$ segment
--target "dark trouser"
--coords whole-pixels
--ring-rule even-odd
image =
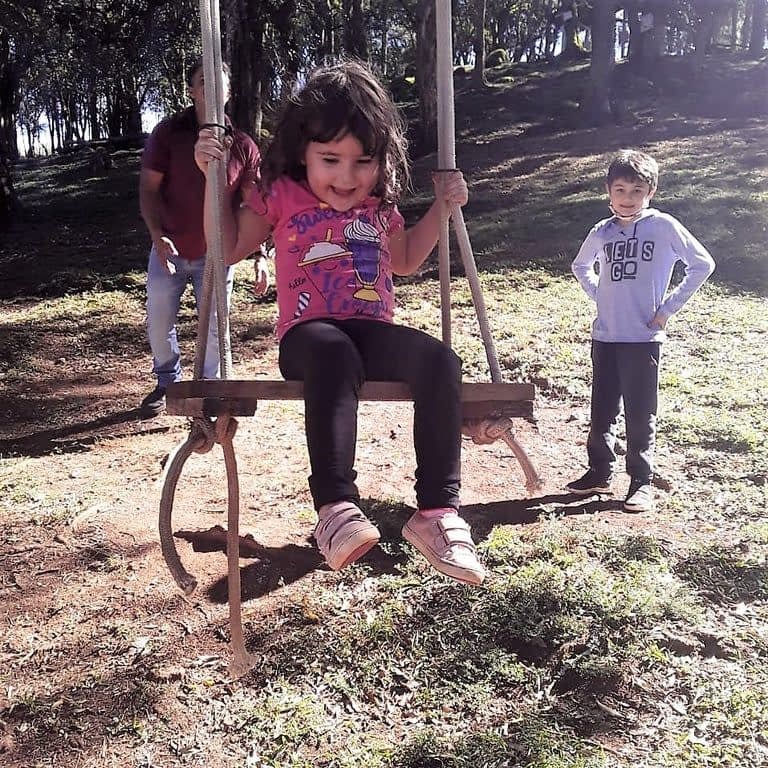
[[[407,382],[414,401],[414,444],[417,464],[415,489],[419,509],[459,506],[461,433],[461,360],[442,342],[418,330],[373,320],[350,319],[341,321],[319,320],[305,322],[291,328],[281,340],[279,358],[280,370],[285,379],[304,381],[305,425],[311,467],[310,488],[316,508],[337,500],[359,501],[354,468],[359,388],[365,380]]]
[[[660,353],[660,343],[609,343],[592,341],[593,376],[591,410],[591,425],[587,446],[590,467],[606,479],[612,474],[616,458],[614,451],[616,422],[623,399],[627,440],[626,470],[633,479],[644,482],[650,482],[653,470],[658,392],[658,377]]]

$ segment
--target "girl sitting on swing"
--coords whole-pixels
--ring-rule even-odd
[[[415,489],[418,510],[403,527],[403,537],[422,553],[437,571],[459,582],[480,585],[486,573],[477,556],[468,525],[459,515],[461,431],[461,361],[451,349],[422,331],[393,323],[393,274],[410,275],[418,269],[436,245],[440,224],[440,206],[437,199],[419,221],[407,230],[396,204],[410,181],[403,122],[389,94],[367,67],[355,61],[317,68],[285,103],[261,166],[261,182],[234,218],[228,204],[222,206],[223,248],[229,265],[253,253],[270,234],[275,244],[275,277],[278,295],[279,368],[285,379],[304,381],[305,425],[311,469],[309,485],[319,520],[313,533],[321,553],[332,570],[341,569],[364,555],[380,540],[379,530],[362,514],[354,467],[359,388],[366,379],[407,382],[414,402]],[[194,151],[197,164],[204,173],[209,161],[225,157],[227,139],[220,140],[211,129],[202,129]],[[468,189],[461,172],[443,173],[435,179],[435,188],[447,205],[467,203]],[[266,290],[268,276],[261,273],[256,292]]]

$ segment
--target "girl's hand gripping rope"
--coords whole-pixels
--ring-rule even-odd
[[[468,202],[468,189],[466,181],[462,173],[459,169],[449,169],[447,170],[438,170],[433,173],[432,178],[435,189],[435,196],[437,200],[442,200],[450,208],[455,205],[462,207]]]
[[[195,161],[199,169],[206,174],[208,163],[213,160],[225,160],[228,150],[232,143],[232,136],[225,135],[220,138],[217,134],[216,130],[212,128],[202,128],[199,132],[197,141],[194,148],[194,155]]]

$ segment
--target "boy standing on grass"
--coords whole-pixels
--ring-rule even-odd
[[[626,469],[631,479],[623,509],[630,512],[650,511],[653,506],[652,481],[656,423],[660,345],[666,339],[665,327],[670,316],[678,312],[715,269],[713,259],[705,248],[673,216],[648,207],[658,185],[658,164],[652,157],[640,151],[622,150],[614,157],[607,171],[606,186],[612,216],[597,223],[584,241],[571,267],[586,294],[597,303],[597,314],[592,327],[592,352],[593,374],[591,404],[591,425],[587,443],[589,468],[585,474],[565,487],[578,496],[609,492],[616,460],[614,450],[616,421],[623,401],[627,436]],[[674,289],[668,290],[675,264],[679,260],[686,266],[684,278]]]

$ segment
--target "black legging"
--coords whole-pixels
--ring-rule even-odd
[[[440,341],[416,329],[373,320],[350,319],[346,320],[315,320],[302,323],[290,329],[281,340],[279,358],[280,371],[286,379],[304,381],[305,427],[311,467],[310,488],[316,508],[337,500],[360,501],[354,468],[359,388],[365,380],[406,382],[414,401],[414,444],[416,457],[415,490],[419,509],[459,506],[461,433],[461,359]]]

